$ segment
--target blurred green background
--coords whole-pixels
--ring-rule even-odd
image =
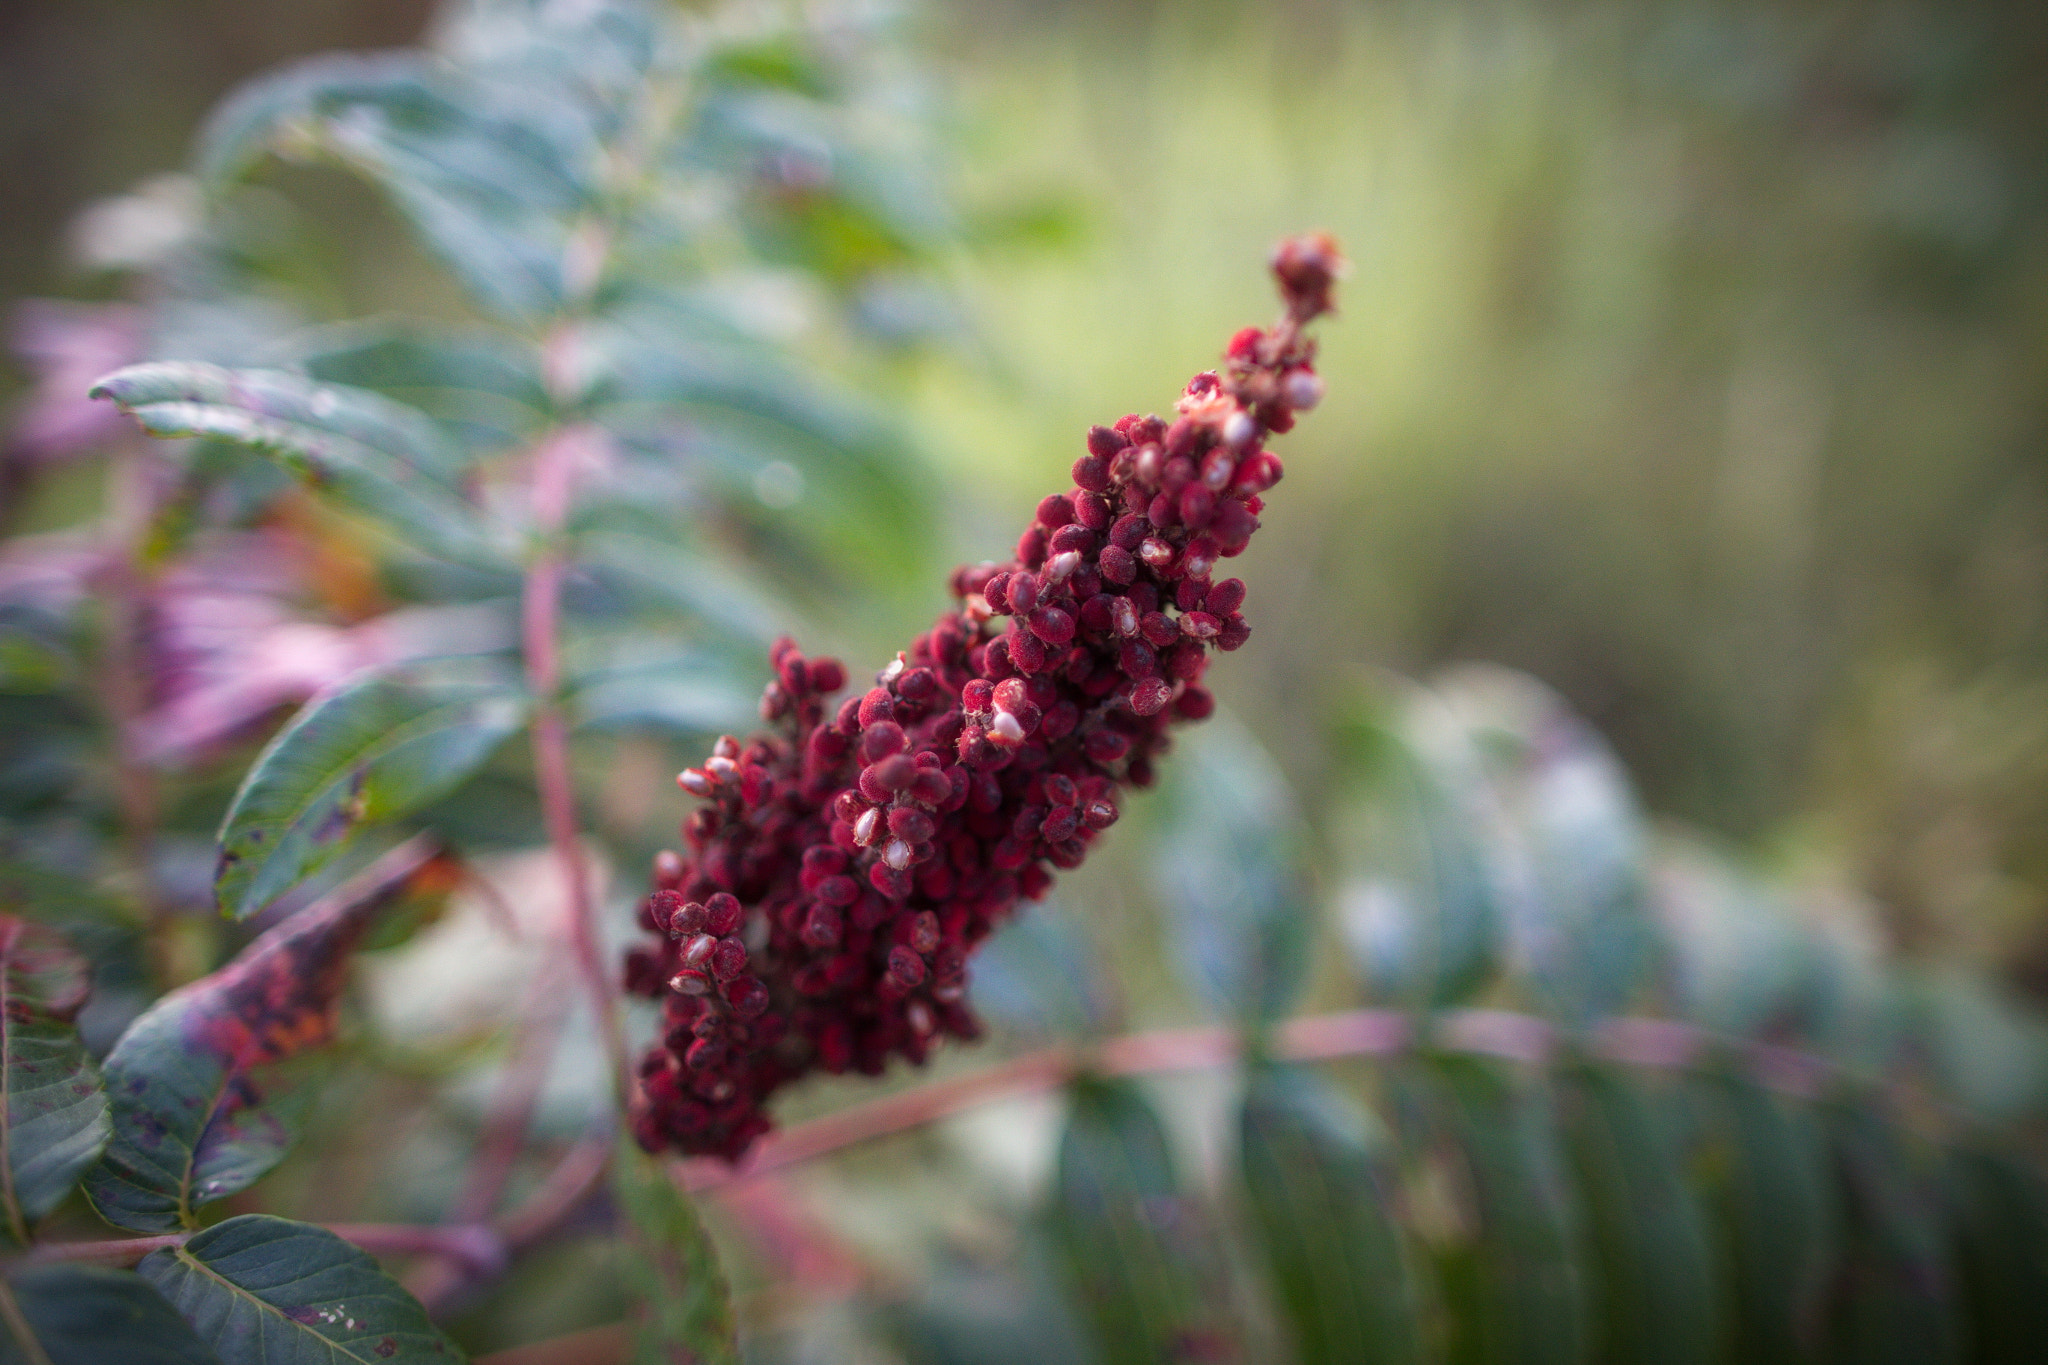
[[[1232,329],[1271,312],[1257,260],[1281,232],[1319,225],[1346,243],[1355,267],[1323,346],[1331,399],[1286,445],[1290,479],[1244,566],[1262,646],[1233,657],[1215,680],[1313,802],[1325,763],[1313,725],[1361,670],[1494,659],[1545,678],[1615,742],[1655,813],[1705,827],[1780,869],[1841,871],[1874,894],[1906,949],[1962,956],[2048,995],[2048,81],[2048,21],[2039,5],[2035,4],[982,4],[914,11],[917,43],[934,57],[965,244],[945,263],[958,311],[949,336],[874,365],[865,382],[909,412],[959,511],[945,533],[955,554],[985,555],[1064,472],[1084,428],[1141,402],[1162,408]],[[106,294],[111,284],[80,260],[79,209],[182,161],[192,126],[233,83],[298,52],[412,42],[428,19],[422,0],[13,0],[0,20],[0,296]],[[337,317],[446,297],[369,193],[317,172],[285,172],[322,227],[315,270]],[[913,585],[843,610],[848,649],[877,656],[936,609],[936,586]]]

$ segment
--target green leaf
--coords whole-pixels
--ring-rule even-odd
[[[699,555],[676,543],[620,531],[604,531],[578,538],[578,562],[626,586],[645,600],[723,629],[736,639],[767,644],[797,619],[793,609],[765,594],[755,579],[708,555]]]
[[[570,218],[588,203],[578,164],[588,159],[589,147],[560,121],[549,121],[544,101],[510,108],[483,85],[418,53],[319,57],[261,77],[224,102],[201,137],[201,173],[215,185],[242,172],[265,152],[340,163],[380,185],[426,243],[481,302],[513,320],[530,320],[559,308],[566,298],[563,265]]]
[[[469,452],[497,452],[531,441],[546,425],[553,407],[536,370],[533,352],[491,332],[446,330],[375,320],[327,327],[298,337],[291,353],[298,367],[319,382],[375,391],[425,414]]]
[[[668,1176],[660,1161],[629,1143],[622,1143],[614,1163],[614,1185],[623,1218],[625,1273],[635,1301],[635,1334],[632,1361],[637,1365],[666,1365],[679,1360],[721,1365],[739,1360],[729,1288],[714,1248],[691,1202]]]
[[[1959,1149],[1948,1159],[1947,1182],[1957,1235],[1957,1265],[1962,1281],[1972,1359],[1991,1365],[2022,1365],[2037,1360],[2048,1337],[2048,1182],[2031,1166],[1996,1152]]]
[[[226,1365],[405,1365],[405,1361],[447,1364],[465,1359],[460,1349],[433,1326],[422,1306],[366,1254],[325,1229],[265,1215],[242,1215],[202,1231],[178,1247],[157,1250],[143,1261],[137,1271],[164,1295]]]
[[[885,1304],[880,1315],[889,1341],[908,1365],[1043,1365],[1047,1362],[1089,1362],[1094,1359],[1080,1324],[1061,1296],[1044,1238],[1027,1229],[1016,1253],[999,1266],[975,1263],[978,1258],[956,1256],[920,1278],[909,1301]]]
[[[424,669],[370,675],[311,701],[266,747],[245,778],[221,824],[215,891],[221,910],[240,919],[257,912],[331,860],[368,826],[408,814],[454,790],[488,761],[500,744],[523,724],[528,706],[518,683],[468,669]]]
[[[1582,1025],[1622,1009],[1646,982],[1664,952],[1663,938],[1650,913],[1644,868],[1647,834],[1627,774],[1604,740],[1547,687],[1526,675],[1496,668],[1473,667],[1448,675],[1438,683],[1437,693],[1467,731],[1506,813],[1520,894],[1514,922],[1518,950],[1541,1005],[1568,1024]]]
[[[643,623],[636,623],[623,634],[581,635],[564,644],[563,661],[568,708],[578,728],[607,729],[625,727],[657,728],[697,737],[740,731],[758,719],[758,691],[741,680],[727,659],[709,650],[683,650],[655,636]],[[749,650],[748,669],[759,670],[759,656]]]
[[[1089,943],[1075,913],[1054,899],[1020,906],[979,948],[973,961],[975,1011],[995,1024],[1031,1035],[1076,1038],[1098,1034],[1109,1022],[1114,994],[1104,977],[1102,954]]]
[[[1837,1193],[1824,1132],[1810,1112],[1768,1092],[1744,1075],[1731,1072],[1702,1075],[1692,1083],[1702,1138],[1706,1199],[1722,1233],[1729,1313],[1726,1337],[1733,1358],[1768,1365],[1814,1359],[1824,1336],[1827,1293],[1835,1267],[1838,1232]]]
[[[0,1365],[190,1365],[221,1365],[218,1358],[153,1286],[134,1272],[71,1264],[26,1267],[11,1274],[0,1295],[11,1297],[11,1304],[0,1303],[5,1333],[0,1335]],[[20,1339],[25,1327],[34,1347]]]
[[[1314,923],[1301,866],[1302,838],[1294,801],[1278,768],[1245,728],[1221,715],[1182,740],[1167,793],[1153,869],[1155,885],[1182,968],[1216,1008],[1244,1021],[1269,1022],[1283,1016],[1299,995],[1307,975]]]
[[[428,552],[460,562],[497,566],[503,562],[478,514],[454,490],[466,459],[424,415],[365,390],[318,382],[286,371],[224,368],[195,362],[153,362],[127,367],[98,381],[91,396],[113,400],[153,435],[163,437],[214,436],[236,441],[269,455],[298,478]]]
[[[1588,1064],[1569,1068],[1561,1082],[1566,1141],[1579,1182],[1592,1261],[1597,1273],[1595,1298],[1601,1359],[1608,1362],[1701,1363],[1717,1359],[1716,1287],[1704,1220],[1694,1196],[1683,1179],[1672,1135],[1653,1112],[1650,1099],[1612,1069]]]
[[[1338,795],[1332,805],[1332,849],[1344,876],[1335,920],[1371,997],[1416,1008],[1455,1004],[1481,987],[1495,972],[1507,925],[1500,862],[1501,814],[1466,735],[1435,697],[1417,689],[1394,701],[1361,696],[1343,731]]]
[[[1147,1365],[1165,1359],[1237,1359],[1238,1347],[1209,1240],[1194,1202],[1178,1185],[1162,1124],[1137,1089],[1125,1081],[1083,1080],[1071,1088],[1071,1109],[1060,1146],[1050,1225],[1064,1276],[1106,1365]]]
[[[1928,1168],[1891,1125],[1889,1117],[1873,1104],[1835,1109],[1826,1115],[1844,1194],[1844,1255],[1832,1295],[1834,1348],[1839,1358],[1861,1362],[1938,1365],[1963,1359],[1956,1276],[1949,1234]]]
[[[32,1225],[60,1204],[108,1142],[111,1130],[101,1079],[70,1021],[84,1001],[90,986],[90,967],[52,930],[0,914],[0,1128],[0,1206],[4,1206],[5,1223],[0,1232],[25,1246]]]
[[[1445,1127],[1461,1156],[1472,1203],[1472,1239],[1447,1255],[1443,1270],[1445,1296],[1452,1311],[1453,1340],[1449,1358],[1459,1365],[1570,1365],[1590,1359],[1587,1275],[1578,1258],[1575,1214],[1555,1144],[1549,1111],[1533,1094],[1516,1092],[1496,1068],[1465,1058],[1433,1057],[1421,1064],[1425,1092],[1443,1105]]]
[[[709,333],[697,312],[669,302],[648,307],[638,298],[591,335],[603,377],[591,398],[594,415],[630,446],[642,448],[717,489],[732,514],[764,515],[760,477],[777,462],[798,476],[773,512],[773,525],[790,528],[838,565],[873,578],[919,568],[936,526],[929,490],[903,432],[883,423],[868,406],[829,390],[773,348]]]
[[[85,1191],[102,1216],[118,1226],[141,1232],[170,1232],[193,1226],[197,1208],[248,1187],[281,1160],[293,1140],[288,1103],[272,1093],[277,1066],[331,1039],[349,954],[384,910],[411,894],[416,878],[440,879],[446,871],[422,839],[404,844],[328,896],[262,934],[224,968],[160,999],[133,1023],[103,1063],[112,1105],[113,1138],[99,1163],[86,1174]]]
[[[1416,1361],[1422,1359],[1420,1304],[1400,1232],[1388,1211],[1385,1181],[1364,1117],[1315,1072],[1299,1068],[1260,1067],[1252,1071],[1241,1115],[1241,1161],[1252,1224],[1266,1256],[1300,1365]]]
[[[1749,874],[1717,851],[1698,843],[1667,840],[1655,863],[1660,918],[1670,934],[1675,1005],[1689,1021],[1730,1036],[1759,1036],[1772,1029],[1798,1028],[1814,993],[1822,963],[1785,893]]]

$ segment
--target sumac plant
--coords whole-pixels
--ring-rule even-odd
[[[431,50],[317,59],[256,80],[209,121],[190,177],[149,185],[94,222],[149,226],[99,249],[128,287],[122,302],[25,309],[18,347],[37,377],[0,466],[10,511],[96,462],[108,491],[95,520],[8,538],[0,564],[0,1359],[32,1362],[450,1361],[516,1346],[515,1360],[899,1359],[913,1362],[2034,1360],[2048,1337],[2048,1040],[1975,974],[1888,959],[1853,896],[1750,872],[1703,841],[1648,825],[1600,738],[1533,679],[1470,668],[1417,687],[1357,676],[1341,714],[1262,713],[1258,728],[1300,727],[1328,760],[1311,808],[1218,696],[1258,653],[1233,561],[1288,489],[1269,443],[1323,396],[1303,324],[1331,310],[1335,244],[1306,235],[1274,251],[1281,320],[1242,332],[1166,409],[1081,432],[1019,540],[945,576],[930,569],[938,479],[849,377],[951,316],[928,267],[963,236],[936,185],[912,67],[862,16],[818,7],[789,23],[616,0],[482,0],[450,10]],[[294,196],[340,173],[368,186],[454,286],[428,316],[335,321]],[[793,643],[840,626],[863,593],[925,580],[952,600],[933,626],[867,674]]]

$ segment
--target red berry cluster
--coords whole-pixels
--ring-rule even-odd
[[[874,687],[827,707],[846,680],[842,666],[778,641],[761,710],[772,729],[743,745],[728,736],[679,782],[705,803],[683,824],[689,855],[661,854],[640,918],[659,938],[628,955],[627,988],[663,1001],[663,1037],[641,1062],[632,1125],[643,1146],[737,1159],[771,1124],[763,1105],[776,1088],[815,1069],[879,1073],[893,1054],[920,1063],[941,1034],[973,1039],[980,1030],[964,999],[968,955],[1024,899],[1037,899],[1117,817],[1120,787],[1149,785],[1171,721],[1203,719],[1215,704],[1201,683],[1212,647],[1234,651],[1249,638],[1240,579],[1212,580],[1214,566],[1244,550],[1282,465],[1261,443],[1322,396],[1302,324],[1326,310],[1341,259],[1326,236],[1285,241],[1272,261],[1288,313],[1270,332],[1249,327],[1232,338],[1222,370],[1197,375],[1178,402],[1176,420],[1134,416],[1090,431],[1069,491],[1044,498],[1010,562],[957,569],[951,587],[959,603],[877,677]]]

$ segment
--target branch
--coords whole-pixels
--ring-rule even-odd
[[[569,999],[558,960],[550,958],[542,963],[528,987],[528,999],[520,1017],[503,1073],[490,1102],[480,1144],[462,1188],[448,1210],[453,1222],[473,1222],[488,1219],[496,1209],[522,1150],[568,1013]]]
[[[528,567],[522,605],[523,639],[527,672],[535,706],[531,729],[538,791],[549,837],[569,893],[571,947],[603,1036],[616,1097],[621,1104],[631,1091],[627,1051],[616,1007],[617,985],[605,965],[587,862],[580,839],[565,720],[559,704],[560,674],[559,643],[560,593],[563,561],[558,539],[569,508],[573,466],[592,439],[587,428],[567,427],[550,434],[535,451],[532,492],[535,527],[544,540]]]
[[[488,1225],[432,1226],[389,1224],[332,1224],[327,1229],[368,1253],[379,1256],[428,1254],[454,1258],[493,1272],[503,1269],[509,1253],[505,1240],[496,1229]],[[132,1266],[156,1250],[182,1246],[193,1232],[150,1237],[42,1244],[27,1252],[27,1263],[86,1262],[111,1266]]]
[[[1362,1009],[1289,1020],[1274,1029],[1271,1056],[1299,1062],[1407,1053],[1421,1047],[1535,1065],[1545,1063],[1574,1042],[1593,1057],[1636,1066],[1679,1071],[1696,1067],[1717,1055],[1734,1055],[1768,1088],[1809,1099],[1842,1073],[1834,1063],[1810,1053],[1727,1037],[1678,1021],[1622,1016],[1604,1021],[1580,1038],[1538,1017],[1501,1010],[1458,1009],[1419,1019],[1399,1009]],[[702,1158],[675,1163],[676,1178],[693,1193],[763,1176],[862,1142],[915,1128],[992,1101],[1055,1090],[1080,1075],[1141,1075],[1226,1067],[1240,1059],[1241,1035],[1226,1026],[1149,1031],[1108,1039],[1090,1048],[1056,1045],[965,1076],[939,1081],[845,1109],[771,1134],[737,1167]]]
[[[566,1153],[537,1189],[512,1210],[489,1225],[508,1258],[543,1239],[575,1213],[596,1192],[609,1167],[613,1137],[608,1131],[582,1139]],[[504,1264],[480,1265],[455,1255],[426,1261],[407,1276],[407,1287],[431,1313],[438,1313],[463,1292],[504,1269]]]

